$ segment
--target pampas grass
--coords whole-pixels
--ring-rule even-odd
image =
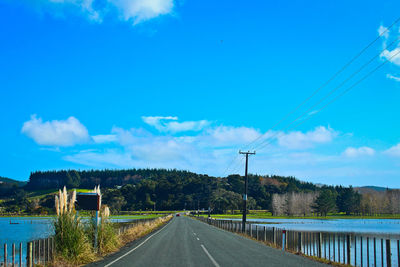
[[[76,190],[73,191],[69,201],[66,187],[64,187],[62,191],[60,189],[58,196],[55,196],[55,205],[57,216],[53,224],[55,232],[56,249],[58,261],[69,263],[74,265],[91,262],[96,258],[88,238],[85,234],[84,227],[80,219],[76,214],[75,210],[76,194]]]

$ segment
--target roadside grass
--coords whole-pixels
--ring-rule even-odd
[[[162,218],[158,218],[155,220],[151,222],[145,222],[136,226],[131,228],[121,235],[122,246],[123,245],[125,245],[135,240],[144,236],[158,228],[164,224],[170,221],[173,217],[172,215],[168,215],[168,216]]]

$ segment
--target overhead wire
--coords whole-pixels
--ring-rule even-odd
[[[360,79],[354,83],[348,88],[335,97],[330,101],[320,108],[318,112],[320,112],[336,101],[347,93],[366,79],[394,58],[400,54],[400,50],[394,54],[389,58],[369,72]],[[301,121],[297,124],[295,125],[291,128],[289,130],[296,128],[311,118],[311,116],[309,116],[309,117]],[[271,140],[271,141],[267,143],[260,147],[258,149],[262,149],[271,144],[273,140]],[[282,136],[285,133],[281,132]]]
[[[265,136],[272,130],[279,125],[303,106],[329,84],[363,54],[367,50],[378,40],[383,36],[395,25],[400,21],[400,16],[389,26],[384,30],[372,41],[366,46],[349,61],[344,65],[321,86],[314,91],[314,92],[288,113],[276,123],[267,131],[263,134],[260,135],[245,146],[245,148],[249,148],[253,144]],[[363,69],[373,61],[376,57],[380,56],[382,52],[374,57],[367,63],[362,66],[359,70],[354,73],[343,82],[337,87],[329,93],[321,100],[317,103],[319,104],[322,102],[333,93],[351,79]],[[235,162],[239,155],[237,154],[229,164],[225,170],[223,175],[225,175],[234,162]],[[306,112],[303,113],[288,125],[290,126],[293,123],[300,119]],[[273,138],[271,136],[265,140],[258,145],[259,146],[261,145],[269,139]],[[398,40],[395,40],[388,46],[386,48],[393,44]],[[320,112],[321,110],[317,111]]]
[[[291,125],[302,118],[303,117],[309,114],[314,109],[319,105],[322,103],[338,90],[341,88],[358,74],[365,68],[369,65],[377,58],[388,48],[390,47],[397,42],[400,38],[399,36],[397,39],[393,41],[381,51],[381,52],[374,56],[368,61],[359,68],[337,86],[330,91],[322,98],[317,102],[307,109],[297,117],[286,125],[287,126],[283,129],[285,130]],[[258,149],[260,145],[261,147],[263,142],[268,142],[269,139],[274,139],[276,137],[277,133],[276,133],[268,139],[264,141],[257,146],[252,149]],[[320,113],[320,110],[316,111]]]

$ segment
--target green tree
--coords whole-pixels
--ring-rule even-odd
[[[319,212],[322,216],[326,216],[329,212],[332,212],[336,210],[336,194],[330,190],[323,190],[316,199],[313,207],[318,214]]]
[[[344,212],[348,215],[352,213],[355,213],[360,211],[360,209],[361,195],[357,192],[350,186],[349,188],[344,188],[340,187],[339,190],[339,194],[337,198],[337,205],[339,209],[339,211]]]

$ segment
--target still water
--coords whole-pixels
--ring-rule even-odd
[[[310,219],[248,219],[249,222],[253,221],[267,223],[269,227],[275,227],[290,230],[332,232],[349,232],[356,233],[379,234],[400,235],[400,219],[332,219],[328,220]]]

